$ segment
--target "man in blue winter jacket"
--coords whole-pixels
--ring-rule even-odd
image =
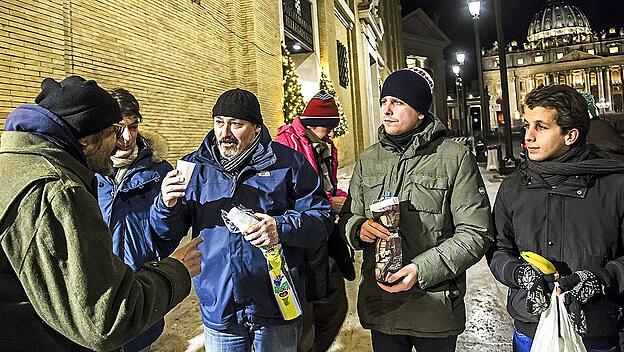
[[[149,223],[150,208],[156,196],[160,193],[161,183],[166,174],[174,168],[165,160],[167,149],[166,140],[155,132],[139,128],[142,118],[138,101],[130,92],[123,88],[117,88],[110,91],[111,96],[117,101],[122,115],[122,120],[114,125],[118,136],[111,160],[113,164],[112,174],[106,175],[97,173],[98,189],[98,202],[104,220],[111,230],[113,243],[113,253],[118,256],[135,271],[139,270],[145,262],[161,259],[171,254],[178,244],[178,240],[164,241],[153,235],[153,231]],[[164,328],[164,319],[162,319],[138,337],[123,346],[123,352],[148,352],[151,344],[157,340]]]
[[[221,94],[213,108],[214,129],[210,131],[197,151],[185,156],[183,160],[194,163],[195,167],[190,179],[186,181],[178,169],[168,173],[163,182],[162,191],[151,210],[151,220],[160,238],[169,239],[184,234],[192,227],[192,237],[201,236],[206,243],[199,246],[202,253],[202,274],[194,280],[204,324],[206,351],[250,351],[253,345],[255,352],[272,351],[297,351],[301,323],[299,318],[287,321],[282,318],[268,271],[267,261],[261,249],[280,243],[300,302],[305,302],[303,249],[317,244],[327,238],[333,223],[330,205],[321,186],[316,172],[300,153],[272,141],[261,115],[259,102],[253,93],[240,89],[234,89]],[[238,206],[250,209],[259,223],[240,234],[231,232],[223,221],[222,212]]]

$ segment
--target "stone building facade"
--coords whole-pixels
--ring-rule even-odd
[[[305,7],[310,6],[310,26],[311,38],[306,43],[305,33],[294,33],[296,29],[290,30],[285,24],[284,39],[296,65],[296,70],[301,80],[304,99],[309,100],[318,90],[322,72],[330,78],[342,104],[349,126],[349,131],[346,135],[335,140],[340,152],[340,161],[343,166],[354,163],[360,151],[376,141],[379,123],[379,93],[382,80],[393,71],[405,67],[405,57],[403,51],[399,0],[282,0],[283,7],[288,7],[287,3],[292,3],[292,7],[302,6],[302,15],[306,14]]]
[[[612,28],[607,31],[597,32],[592,29],[586,17],[578,7],[570,5],[563,1],[549,1],[544,8],[534,15],[529,25],[526,43],[520,45],[514,40],[507,47],[506,57],[508,70],[509,101],[513,126],[519,126],[524,112],[524,99],[527,93],[541,84],[568,84],[579,91],[591,93],[599,104],[601,112],[621,112],[623,108],[622,74],[624,67],[624,31]],[[482,60],[485,85],[490,95],[490,123],[493,128],[502,121],[502,115],[500,111],[501,85],[496,45],[492,50],[486,52]]]
[[[435,87],[433,100],[431,110],[446,126],[451,127],[449,116],[447,109],[446,81],[445,77],[446,69],[446,61],[444,58],[444,50],[452,42],[422,9],[418,9],[403,17],[403,37],[405,54],[408,66],[429,67],[433,70]]]

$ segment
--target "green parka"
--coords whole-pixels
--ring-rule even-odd
[[[347,201],[342,219],[348,237],[355,248],[363,250],[362,275],[358,298],[358,313],[362,327],[390,334],[399,334],[422,337],[445,337],[462,333],[465,325],[465,309],[463,300],[466,289],[465,271],[479,261],[494,240],[490,230],[490,205],[481,176],[474,158],[467,148],[445,137],[445,127],[439,120],[431,116],[433,120],[421,132],[417,133],[408,149],[401,155],[377,143],[363,151],[355,166],[349,189],[351,200]],[[371,215],[369,205],[378,200],[385,192],[400,198],[400,233],[402,241],[404,266],[413,262],[419,268],[418,281],[411,290],[394,294],[385,292],[377,285],[374,275],[374,244],[363,243],[359,238],[360,227]],[[380,139],[385,138],[383,127],[380,127]]]
[[[159,262],[147,263],[146,269],[135,273],[112,252],[111,234],[103,220],[94,193],[94,174],[82,164],[58,147],[35,135],[24,132],[4,132],[1,137],[0,156],[0,290],[0,349],[16,351],[68,351],[81,350],[81,346],[95,350],[111,350],[117,348],[152,325],[189,294],[190,278],[186,269],[179,261],[169,258]]]

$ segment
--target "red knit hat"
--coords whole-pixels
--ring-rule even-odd
[[[337,106],[333,97],[324,91],[320,91],[310,100],[300,117],[301,122],[305,126],[315,126],[338,127],[340,116]]]

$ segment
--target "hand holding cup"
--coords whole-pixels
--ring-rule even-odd
[[[181,160],[178,160],[175,170],[170,171],[165,177],[161,186],[161,190],[163,201],[166,207],[170,208],[176,205],[178,198],[183,197],[186,191],[186,188],[192,175],[195,164]]]

